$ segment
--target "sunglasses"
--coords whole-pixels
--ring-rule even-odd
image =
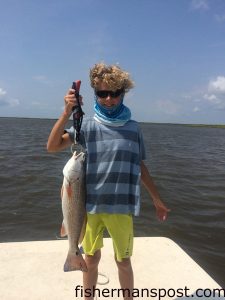
[[[119,89],[115,91],[99,90],[95,90],[95,93],[98,97],[103,98],[107,98],[109,95],[111,98],[115,98],[121,95],[124,91],[123,89]]]

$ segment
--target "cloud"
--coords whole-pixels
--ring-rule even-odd
[[[8,106],[7,99],[7,95],[6,97],[7,93],[3,88],[0,88],[0,106]]]
[[[6,95],[6,91],[4,91],[1,87],[0,90],[0,98],[1,98]]]
[[[203,98],[212,102],[216,100],[217,98],[217,96],[213,94],[209,95],[211,94],[205,94],[203,97]]]
[[[191,111],[196,114],[201,112],[203,113],[207,112],[208,113],[219,110],[220,111],[221,111],[225,110],[225,76],[221,75],[219,76],[214,77],[216,78],[210,80],[206,83],[204,87],[200,87],[195,90],[186,94],[184,94],[179,98],[182,99],[182,107],[180,104],[180,110],[185,109],[190,109],[191,107]]]
[[[224,109],[225,107],[225,97],[217,96],[214,94],[206,94],[202,97],[206,100],[216,108],[219,109]]]
[[[219,97],[214,95],[210,95],[206,94],[205,96],[204,94],[204,99],[208,101],[208,103],[209,103],[216,109],[223,110],[225,107],[225,97]]]
[[[209,9],[209,5],[208,0],[192,0],[191,3],[191,10],[199,10],[204,11]]]
[[[201,110],[200,109],[200,108],[196,106],[195,108],[194,106],[193,112],[195,112],[195,113]]]
[[[215,80],[211,80],[209,84],[209,91],[219,93],[225,94],[225,77],[223,76],[218,76]]]
[[[208,92],[206,93],[204,93],[202,98],[208,102],[214,109],[223,110],[225,109],[225,77],[223,76],[217,76],[217,78],[213,80],[210,80],[208,84]]]
[[[31,104],[33,106],[40,106],[42,104],[38,101],[32,101]]]
[[[13,99],[8,99],[8,101],[7,101],[9,106],[12,107],[18,106],[20,103],[19,99],[15,99],[17,98]]]
[[[157,110],[158,110],[165,113],[165,114],[174,115],[178,113],[180,109],[180,106],[176,103],[174,101],[168,100],[160,100],[156,102],[156,104]]]
[[[0,98],[0,106],[14,107],[19,105],[20,103],[21,102],[17,99],[4,99]]]
[[[19,105],[20,103],[18,99],[10,98],[7,96],[7,92],[4,89],[0,88],[0,106],[3,107],[3,106],[6,107],[14,107]]]
[[[217,14],[215,15],[215,19],[219,22],[221,23],[225,21],[225,13],[223,14],[219,14],[221,15]]]
[[[34,78],[33,79],[38,81],[42,81],[46,80],[46,76],[44,75],[36,75],[32,77]]]
[[[45,75],[35,75],[34,77],[33,75],[33,80],[38,82],[44,84],[48,85],[52,83],[51,82]]]
[[[47,102],[43,102],[36,100],[34,100],[29,103],[29,104],[32,109],[34,108],[38,110],[43,110],[43,109],[45,110],[49,108],[49,103]]]
[[[217,20],[220,24],[221,23],[225,22],[225,13],[221,14],[216,14],[215,16],[216,22]]]

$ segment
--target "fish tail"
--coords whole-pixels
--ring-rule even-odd
[[[79,270],[83,272],[87,272],[88,271],[87,266],[85,261],[80,253],[78,254],[74,254],[68,253],[67,258],[64,265],[64,272],[67,272]]]

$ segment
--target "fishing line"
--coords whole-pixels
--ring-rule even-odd
[[[104,278],[105,280],[106,281],[102,282],[97,281],[97,284],[101,285],[105,285],[109,283],[109,281],[110,281],[108,276],[100,272],[98,272],[98,276],[100,276]]]
[[[102,282],[97,281],[97,284],[100,285],[104,285],[108,284],[110,280],[108,276],[100,272],[98,272],[98,276],[100,276],[104,278],[105,280],[106,281]],[[95,299],[96,300],[98,300],[98,296],[96,294]]]

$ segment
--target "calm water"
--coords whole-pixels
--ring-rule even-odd
[[[155,216],[154,207],[143,187],[142,192],[142,205],[141,216],[135,219],[135,236],[163,236],[171,238],[177,243],[213,277],[221,286],[225,287],[225,244],[224,240],[225,232],[225,129],[202,127],[190,127],[182,125],[172,125],[141,123],[147,152],[147,164],[157,185],[163,200],[172,211],[167,222],[163,223],[158,222]],[[0,242],[39,240],[55,239],[61,224],[62,216],[61,210],[60,189],[62,181],[62,168],[70,156],[70,150],[54,154],[46,153],[46,141],[55,120],[0,118],[0,198]]]

